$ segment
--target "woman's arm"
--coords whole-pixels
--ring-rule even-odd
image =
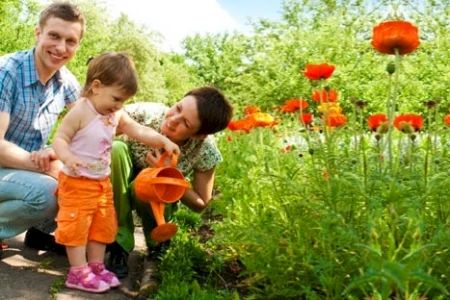
[[[201,172],[199,171],[194,171],[194,175],[192,187],[186,191],[180,201],[187,206],[192,210],[196,212],[200,212],[204,210],[208,206],[211,201],[214,181],[215,170],[214,168],[209,170]]]

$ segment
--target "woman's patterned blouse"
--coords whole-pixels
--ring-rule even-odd
[[[177,168],[182,172],[184,176],[188,176],[193,171],[206,171],[215,168],[223,159],[221,154],[215,143],[213,136],[209,135],[206,139],[202,140],[198,139],[189,139],[180,149],[181,153],[178,159]],[[161,125],[168,107],[160,103],[153,103],[141,102],[127,105],[123,108],[135,121],[145,126],[150,127],[160,133]],[[130,149],[132,162],[135,168],[142,169],[150,166],[146,161],[146,156],[148,152],[154,150],[146,145],[124,135],[119,138],[127,143]]]

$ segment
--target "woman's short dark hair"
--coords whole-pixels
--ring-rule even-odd
[[[233,108],[231,104],[222,93],[221,91],[214,87],[200,87],[190,91],[184,96],[192,96],[196,98],[198,112],[201,125],[196,134],[213,134],[226,128],[231,120],[233,113]]]

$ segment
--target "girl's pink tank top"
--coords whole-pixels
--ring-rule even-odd
[[[115,136],[118,123],[114,114],[106,115],[99,114],[95,109],[89,99],[84,100],[91,109],[95,112],[96,116],[92,121],[79,131],[75,133],[69,146],[72,153],[76,155],[84,162],[88,164],[88,168],[79,167],[79,175],[72,174],[68,168],[64,166],[62,171],[66,174],[73,177],[85,177],[95,179],[103,179],[109,176],[111,171],[110,166],[111,159],[112,143]]]

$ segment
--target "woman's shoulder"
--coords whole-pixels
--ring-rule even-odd
[[[128,113],[155,113],[155,114],[162,111],[164,111],[168,108],[162,103],[146,102],[133,102],[135,103],[128,104],[124,106],[124,110]]]
[[[201,141],[200,146],[196,154],[194,169],[200,171],[205,171],[210,170],[214,168],[224,160],[213,136],[209,135],[208,137]]]
[[[149,125],[154,123],[158,123],[160,119],[162,119],[167,109],[165,105],[161,103],[141,102],[136,102],[131,104],[125,105],[124,110],[129,116],[137,122],[141,124]],[[156,125],[151,127],[157,126]]]

